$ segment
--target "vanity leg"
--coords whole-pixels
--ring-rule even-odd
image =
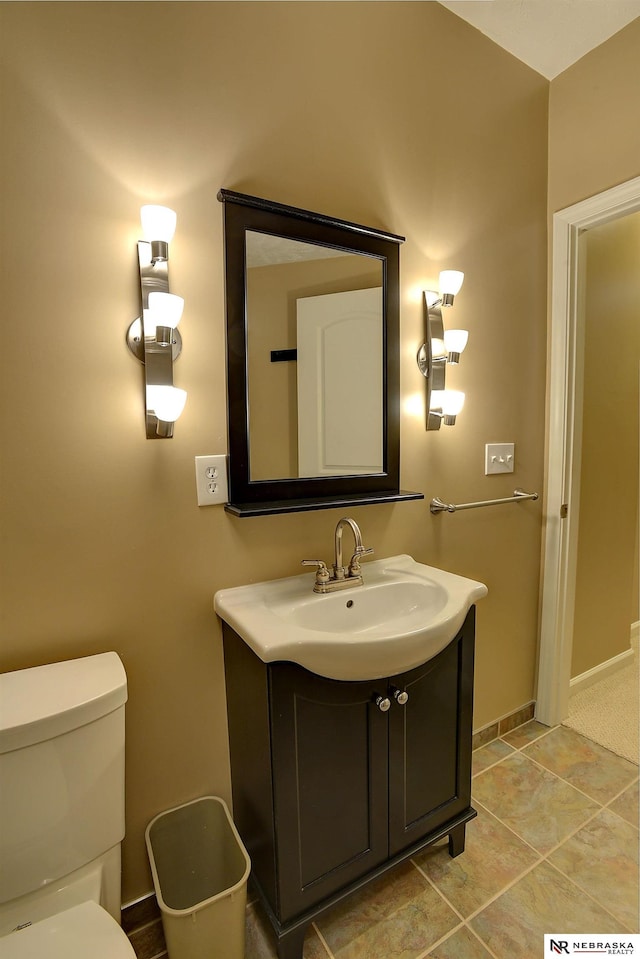
[[[464,852],[465,844],[465,838],[466,824],[463,824],[453,829],[449,834],[448,841],[448,849],[450,857],[454,858]]]
[[[304,941],[307,929],[307,925],[302,925],[296,927],[284,934],[284,936],[278,940],[277,949],[278,959],[303,959],[303,951]]]

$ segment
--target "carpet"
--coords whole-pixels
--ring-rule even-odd
[[[571,695],[569,701],[569,714],[564,724],[620,756],[638,764],[640,755],[639,740],[639,658],[636,653],[635,663],[619,670],[589,687]]]

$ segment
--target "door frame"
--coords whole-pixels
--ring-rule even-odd
[[[640,176],[555,213],[553,217],[552,242],[551,308],[549,335],[549,384],[548,457],[545,495],[540,637],[536,718],[545,725],[556,725],[567,717],[571,666],[577,544],[579,514],[583,373],[582,359],[583,336],[581,284],[585,281],[580,252],[582,237],[587,230],[640,210]],[[562,504],[568,504],[568,515],[561,519]]]

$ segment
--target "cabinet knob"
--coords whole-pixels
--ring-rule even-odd
[[[408,702],[409,694],[404,690],[393,688],[393,694],[394,698],[399,705],[404,705]]]
[[[389,710],[391,705],[391,702],[389,698],[378,695],[375,700],[375,702],[378,707],[380,711],[385,712]]]

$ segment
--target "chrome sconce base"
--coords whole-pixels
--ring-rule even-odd
[[[446,389],[446,364],[458,364],[469,335],[465,330],[445,330],[441,309],[453,306],[454,298],[462,284],[464,274],[458,271],[441,271],[440,276],[441,294],[428,290],[423,291],[423,315],[425,340],[417,353],[417,365],[426,382],[426,430],[439,430],[442,423],[447,426],[455,425],[457,415],[464,404],[464,392]]]
[[[153,338],[147,338],[146,344],[141,319],[137,318],[130,326],[127,332],[127,344],[132,354],[145,366],[145,395],[147,395],[147,385],[155,385],[147,383],[147,369],[153,368],[152,376],[163,372],[163,368],[167,365],[166,360],[170,357],[171,365],[180,356],[182,349],[182,339],[178,330],[169,328],[158,328],[158,333],[162,330],[169,330],[170,338],[165,342],[158,341],[154,343]],[[148,439],[173,438],[173,422],[169,422],[158,419],[154,411],[149,409],[149,401],[147,396],[146,411],[146,435]],[[166,350],[167,356],[162,355]],[[164,383],[169,386],[173,383]]]
[[[160,420],[154,415],[147,414],[147,435],[149,438],[149,430],[155,426],[155,433],[153,438],[173,438],[174,423]]]
[[[131,324],[127,332],[127,346],[132,353],[140,362],[145,363],[145,346],[142,322],[140,318],[136,318]],[[171,338],[162,344],[164,348],[171,346],[171,357],[174,362],[180,356],[182,349],[182,339],[178,330],[174,328],[171,332]],[[162,329],[171,329],[169,328],[158,328],[158,332]]]
[[[417,358],[418,367],[426,382],[426,427],[427,431],[440,429],[443,419],[442,409],[439,407],[431,408],[432,393],[437,390],[444,391],[446,380],[446,354],[435,350],[436,346],[441,346],[444,350],[444,327],[441,310],[441,304],[437,302],[429,307],[429,299],[433,299],[433,294],[423,292],[423,306],[425,341],[418,351]]]
[[[173,420],[160,418],[156,412],[162,391],[173,391],[173,364],[180,355],[182,348],[182,339],[177,328],[162,325],[154,326],[150,319],[150,308],[149,295],[155,293],[169,294],[168,262],[168,243],[160,241],[139,241],[137,245],[140,289],[141,315],[130,324],[127,333],[127,344],[130,351],[144,365],[144,383],[146,426],[146,438],[151,439],[164,439],[173,437]],[[148,322],[149,328],[144,330]]]

